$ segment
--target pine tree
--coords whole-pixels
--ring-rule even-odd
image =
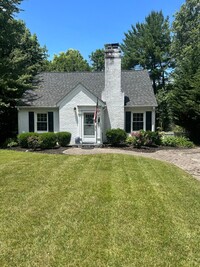
[[[175,123],[185,128],[188,132],[191,138],[196,142],[200,142],[200,72],[200,5],[198,0],[187,0],[185,4],[183,4],[180,10],[176,15],[173,25],[173,33],[174,31],[172,50],[175,61],[176,67],[174,74],[174,84],[172,98],[172,103],[174,119]]]

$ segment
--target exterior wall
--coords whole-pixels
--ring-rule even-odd
[[[22,108],[18,110],[18,133],[29,132],[29,113],[30,111],[34,112],[35,117],[34,115],[35,127],[34,127],[36,130],[36,114],[38,113],[42,113],[53,112],[54,116],[54,132],[58,132],[59,130],[59,114],[58,109],[49,108],[42,108],[38,109],[38,108],[27,109]]]
[[[155,107],[132,107],[128,108],[129,107],[125,108],[125,112],[127,111],[131,111],[131,113],[143,113],[144,115],[144,120],[143,124],[144,126],[143,130],[146,130],[146,112],[151,111],[152,113],[152,122],[151,131],[155,131]],[[131,115],[131,124],[132,124],[133,123],[133,119]],[[131,129],[132,129],[132,125],[131,125]]]
[[[29,116],[28,112],[30,111],[22,109],[18,111],[18,132],[19,134],[25,132],[29,132]]]
[[[72,135],[71,140],[71,144],[75,144],[75,139],[76,137],[80,137],[82,143],[83,139],[83,120],[84,112],[86,113],[87,112],[94,113],[96,109],[97,98],[93,95],[81,85],[80,85],[76,88],[59,103],[57,104],[60,106],[59,115],[59,119],[60,131],[69,131]],[[94,142],[101,143],[102,143],[101,123],[102,119],[100,117],[100,122],[96,124],[95,134],[95,138]],[[100,113],[102,118],[103,109],[102,109]]]
[[[124,128],[124,94],[121,89],[121,61],[120,52],[119,48],[113,48],[111,44],[111,47],[107,48],[106,47],[105,54],[105,88],[103,92],[102,93],[102,100],[106,102],[107,110],[106,108],[105,115],[105,129],[116,128]]]

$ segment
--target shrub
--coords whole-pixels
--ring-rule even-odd
[[[112,145],[118,145],[125,142],[125,141],[127,137],[127,135],[125,131],[119,128],[115,129],[111,129],[107,130],[106,135],[108,143],[110,143]]]
[[[69,145],[71,138],[71,133],[67,132],[58,132],[57,134],[56,132],[57,141],[59,145],[65,147]]]
[[[142,130],[138,132],[134,132],[131,134],[132,140],[132,145],[135,147],[139,148],[143,146],[149,146],[147,147],[157,146],[161,144],[161,136],[158,132],[144,131]]]
[[[20,147],[24,148],[28,148],[28,138],[32,136],[37,136],[40,134],[32,132],[28,132],[26,133],[22,133],[17,136],[18,142]]]
[[[41,144],[40,140],[40,136],[36,135],[31,135],[33,136],[29,136],[27,140],[28,146],[28,148],[30,148],[34,150],[37,150],[35,149],[40,148],[40,144]]]
[[[144,145],[147,146],[157,146],[161,144],[161,136],[159,132],[147,131],[145,132],[144,133]]]
[[[128,136],[126,139],[126,143],[130,145],[132,145],[134,141],[135,137],[134,139],[134,136]]]
[[[145,145],[144,135],[143,131],[138,131],[140,132],[134,132],[130,135],[133,137],[133,143],[132,143],[134,147],[139,148],[140,148]]]
[[[16,138],[9,138],[5,140],[5,141],[1,146],[1,148],[9,148],[18,146],[18,143]]]
[[[49,133],[43,133],[39,135],[40,148],[41,147],[43,149],[47,149],[54,148],[56,145],[57,139],[56,134],[52,132],[47,132]]]
[[[163,136],[161,144],[164,146],[179,147],[188,148],[192,148],[194,147],[194,143],[187,138],[185,137],[169,136]]]

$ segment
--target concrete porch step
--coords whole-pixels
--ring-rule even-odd
[[[90,143],[81,143],[83,144],[78,144],[73,146],[73,147],[77,147],[83,149],[91,149],[98,148],[102,147],[102,144]]]

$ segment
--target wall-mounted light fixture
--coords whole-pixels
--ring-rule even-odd
[[[76,107],[74,107],[74,111],[76,111]]]

